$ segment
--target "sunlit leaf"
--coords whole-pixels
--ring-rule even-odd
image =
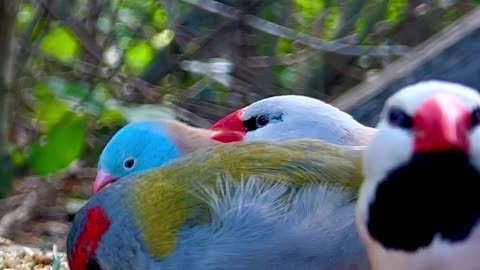
[[[408,1],[404,0],[390,0],[388,5],[387,8],[386,20],[392,25],[396,25],[398,23],[404,18],[406,9],[408,6]]]
[[[65,169],[74,161],[80,158],[84,148],[86,129],[86,120],[70,112],[63,119],[63,120],[51,128],[47,134],[32,145],[29,160],[29,164],[32,171],[35,175],[49,175],[57,173]]]
[[[65,115],[65,114],[70,113],[69,108],[61,101],[57,99],[51,99],[40,103],[35,115],[36,120],[41,124],[44,132],[47,132],[59,122]]]
[[[295,0],[294,2],[301,14],[309,19],[313,19],[315,17],[319,15],[324,6],[324,5],[323,1],[302,0]]]
[[[120,124],[125,124],[125,119],[122,113],[122,111],[116,109],[112,109],[110,110],[105,110],[102,114],[99,120],[99,122],[103,125],[108,126]]]
[[[155,51],[147,42],[140,42],[127,50],[126,55],[126,62],[127,66],[134,74],[138,74],[143,71],[146,66],[153,60]]]
[[[34,11],[31,5],[25,4],[20,7],[16,17],[17,25],[18,30],[22,31],[23,30],[26,28],[33,18],[33,15]]]
[[[78,55],[80,50],[78,39],[68,30],[62,27],[58,27],[51,30],[43,40],[40,45],[41,50],[46,54],[50,56],[58,59],[61,61],[69,63],[73,61]]]
[[[330,7],[330,11],[325,21],[325,23],[323,37],[328,40],[333,38],[334,37],[341,20],[340,9],[337,5],[332,4]]]
[[[37,101],[42,101],[47,99],[51,99],[53,96],[47,84],[45,83],[41,83],[37,85],[36,85],[34,89],[34,95],[37,99]]]
[[[280,39],[278,42],[277,49],[278,47],[278,53],[281,54],[285,54],[292,53],[293,51],[292,45],[292,41],[284,39]]]
[[[168,19],[166,11],[164,8],[159,8],[157,9],[156,9],[153,15],[152,22],[154,27],[161,29],[165,28],[167,25]]]
[[[165,30],[157,34],[152,37],[152,44],[154,48],[159,49],[165,47],[173,41],[174,36],[174,32],[168,29]]]
[[[10,145],[9,149],[10,157],[11,160],[13,165],[19,167],[24,165],[26,161],[26,157],[24,153],[20,147],[15,145]]]

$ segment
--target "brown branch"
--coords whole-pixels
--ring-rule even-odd
[[[4,236],[7,235],[11,228],[11,227],[27,220],[32,214],[39,201],[40,197],[38,190],[31,191],[23,201],[21,205],[12,211],[4,215],[0,220],[0,236]]]
[[[246,58],[246,63],[248,67],[252,67],[256,68],[274,66],[278,65],[289,66],[298,64],[303,62],[307,60],[313,56],[316,52],[308,48],[306,49],[300,50],[296,52],[287,54],[280,56],[270,57],[272,56],[254,56]]]
[[[181,107],[174,104],[169,104],[168,106],[172,108],[174,110],[176,117],[182,120],[183,121],[191,123],[195,125],[196,126],[203,128],[208,128],[210,127],[212,123],[206,119],[186,109]]]
[[[15,60],[14,41],[15,43],[14,35],[16,12],[18,1],[2,0],[0,2],[0,16],[1,20],[0,25],[0,44],[2,44],[2,48],[0,51],[0,174],[2,174],[0,181],[0,198],[9,190],[13,170],[9,154],[8,147],[9,139],[8,141],[9,109],[9,99],[14,73]]]

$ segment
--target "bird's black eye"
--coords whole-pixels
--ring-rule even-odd
[[[269,117],[265,115],[262,115],[258,116],[256,120],[257,126],[257,128],[260,128],[268,124],[269,122]]]
[[[470,127],[473,128],[479,125],[480,123],[480,107],[476,107],[472,112],[470,120]]]
[[[261,128],[271,123],[279,122],[283,121],[283,113],[279,112],[275,112],[277,113],[273,113],[263,114],[259,115],[250,117],[248,120],[243,121],[245,127],[247,132],[256,130],[257,129]]]
[[[135,165],[135,160],[133,158],[129,158],[125,160],[123,165],[125,169],[132,169]]]
[[[86,270],[102,270],[102,269],[94,257],[91,257],[87,260],[86,265]]]
[[[399,108],[392,108],[388,111],[388,115],[387,115],[389,123],[394,126],[400,127],[405,129],[409,129],[413,127],[413,122],[412,118]]]
[[[269,119],[268,115],[259,115],[257,116],[253,116],[247,120],[244,121],[244,126],[245,126],[247,131],[253,131],[264,126],[268,124],[270,120]]]

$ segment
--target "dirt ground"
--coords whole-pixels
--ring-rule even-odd
[[[74,214],[82,204],[91,194],[91,184],[96,172],[95,169],[82,169],[80,173],[68,173],[60,177],[53,179],[34,177],[28,177],[14,181],[12,196],[0,200],[0,236],[8,239],[12,241],[16,244],[36,248],[47,249],[51,250],[54,243],[60,252],[64,252],[66,247],[66,239]]]

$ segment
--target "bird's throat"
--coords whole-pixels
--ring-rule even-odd
[[[451,152],[420,154],[413,157],[410,162],[392,171],[377,187],[375,198],[369,205],[369,217],[367,223],[367,228],[371,236],[386,248],[407,251],[415,251],[420,248],[429,246],[437,235],[449,242],[462,242],[467,238],[478,221],[480,216],[480,174],[470,163],[467,155],[461,152],[452,151]]]

